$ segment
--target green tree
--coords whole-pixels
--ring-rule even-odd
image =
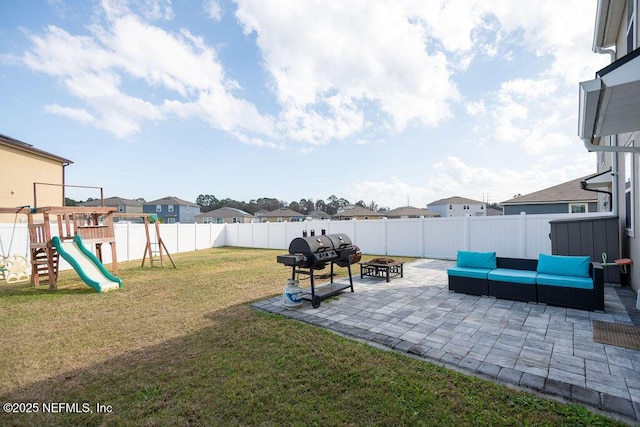
[[[215,196],[211,195],[202,195],[202,194],[197,197],[196,202],[201,208],[201,212],[207,212],[216,209],[219,201]]]

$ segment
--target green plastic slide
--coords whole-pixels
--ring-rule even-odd
[[[58,236],[52,237],[52,243],[62,258],[70,264],[84,282],[99,293],[121,288],[123,285],[121,279],[111,274],[94,254],[83,245],[81,237],[76,235],[71,242],[62,242]]]

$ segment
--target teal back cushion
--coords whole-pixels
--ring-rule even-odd
[[[496,269],[496,252],[478,252],[462,251],[458,251],[457,262],[458,267],[476,268],[489,269]]]
[[[585,277],[589,277],[590,256],[567,256],[540,254],[538,262],[537,272],[543,274],[568,276]]]

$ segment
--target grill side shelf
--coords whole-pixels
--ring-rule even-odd
[[[325,268],[325,264],[317,265],[305,266],[298,264],[290,265],[292,269],[291,279],[295,279],[297,275],[307,275],[310,279],[310,289],[304,289],[302,298],[311,302],[313,308],[318,308],[322,300],[333,296],[349,288],[353,292],[354,292],[351,268],[347,258],[346,267],[348,269],[349,283],[333,283],[334,264],[345,261],[344,259],[340,258],[330,261],[330,282],[316,288],[314,276],[315,272]],[[288,265],[287,262],[291,262],[292,258],[284,255],[278,258],[278,262]]]

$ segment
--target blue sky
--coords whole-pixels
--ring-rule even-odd
[[[194,202],[199,193],[246,201],[271,196],[287,202],[336,196],[392,208],[409,204],[419,207],[451,195],[498,202],[595,172],[595,156],[587,152],[577,136],[578,82],[593,78],[595,71],[608,64],[608,56],[591,52],[596,0],[540,0],[531,2],[462,0],[351,1],[181,0],[101,1],[59,0],[0,1],[0,132],[75,162],[67,168],[67,183],[103,187],[105,195],[152,200],[170,195]],[[97,197],[95,193],[75,190],[68,193],[75,198]]]

